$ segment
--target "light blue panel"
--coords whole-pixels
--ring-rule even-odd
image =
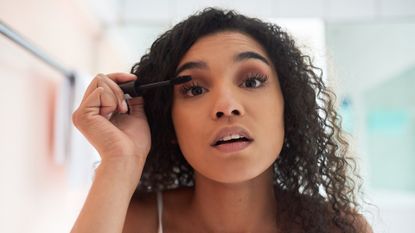
[[[368,130],[370,134],[376,135],[377,133],[382,134],[393,136],[400,136],[404,135],[408,128],[410,124],[410,114],[407,109],[391,110],[384,109],[386,110],[379,110],[370,112],[368,118]]]
[[[366,124],[370,168],[370,180],[373,187],[377,189],[388,190],[415,191],[415,99],[415,95],[413,91],[415,87],[415,67],[405,71],[386,82],[373,88],[365,93],[364,98],[367,119]]]

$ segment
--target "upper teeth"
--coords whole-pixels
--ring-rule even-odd
[[[236,139],[243,138],[245,137],[237,134],[233,134],[233,135],[226,136],[218,140],[221,141],[227,141],[232,139]]]

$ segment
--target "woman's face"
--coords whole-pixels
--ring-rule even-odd
[[[240,33],[232,32],[222,32],[202,37],[187,52],[180,62],[177,70],[179,76],[190,75],[193,79],[187,83],[175,86],[172,110],[172,118],[178,142],[181,150],[186,159],[196,172],[208,178],[218,182],[231,183],[241,182],[254,178],[264,172],[277,158],[281,150],[284,138],[283,105],[283,98],[275,69],[263,48],[252,38]]]

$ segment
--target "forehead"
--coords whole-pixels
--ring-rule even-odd
[[[241,33],[237,32],[221,32],[205,36],[196,41],[196,42],[186,53],[182,59],[180,63],[181,64],[189,60],[197,59],[202,59],[207,56],[216,56],[220,55],[217,52],[219,51],[222,56],[226,52],[232,53],[232,54],[245,51],[254,51],[259,53],[264,56],[266,56],[265,51],[260,44],[251,37]]]

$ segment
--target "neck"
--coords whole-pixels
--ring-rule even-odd
[[[196,172],[195,173],[195,187],[194,196],[191,204],[193,212],[198,224],[209,232],[275,232],[276,226],[276,205],[277,205],[272,182],[272,165],[269,169],[254,179],[240,183],[228,184],[221,183],[211,180]]]

